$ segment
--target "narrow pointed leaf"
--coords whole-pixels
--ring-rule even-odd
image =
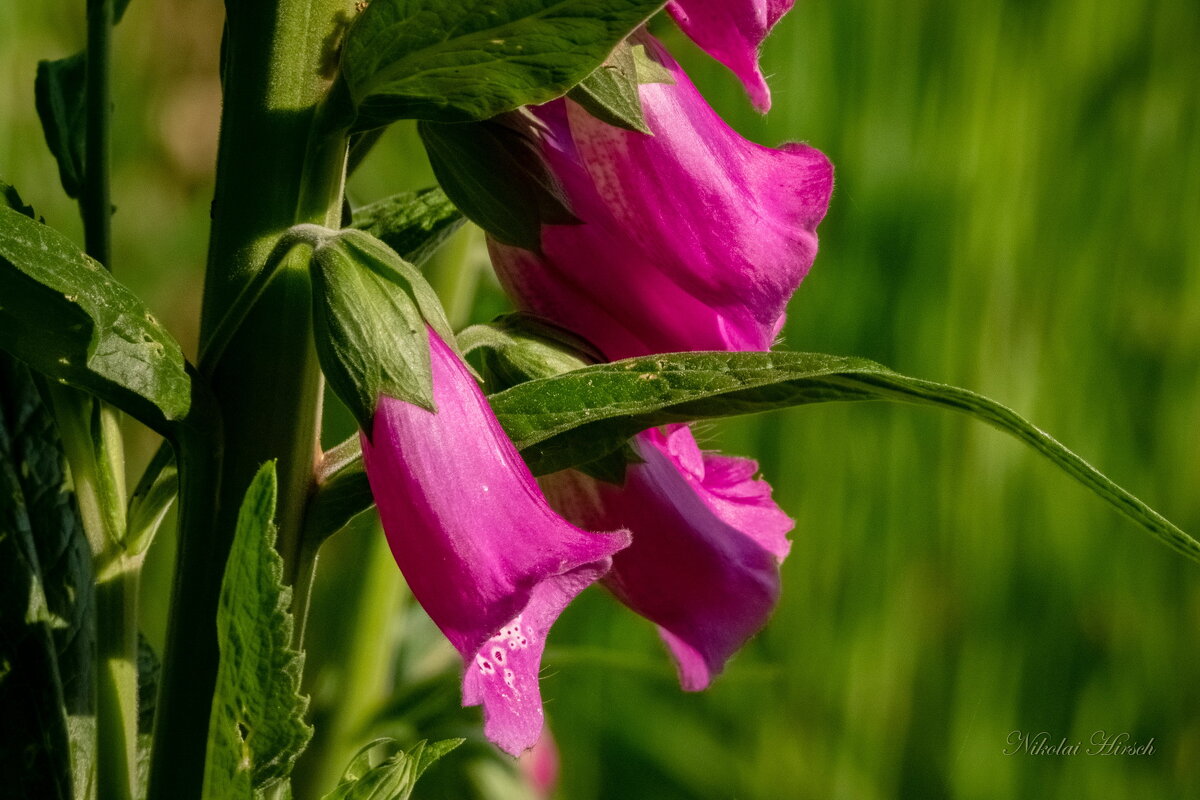
[[[554,377],[524,383],[489,397],[493,410],[535,474],[546,474],[600,459],[621,448],[630,436],[657,425],[741,415],[821,402],[886,401],[930,405],[963,413],[1016,437],[1137,523],[1163,544],[1200,563],[1200,543],[1047,434],[1007,407],[978,394],[960,388],[903,376],[869,360],[820,354],[784,352],[695,352],[659,355],[591,366]],[[343,455],[341,471],[326,480],[344,498],[361,495],[352,488],[365,482],[360,463]]]
[[[191,408],[191,380],[180,347],[144,304],[64,235],[11,208],[0,206],[0,346],[43,374],[101,397],[159,432],[168,433],[172,423],[183,420]]]
[[[492,2],[447,3],[436,0],[373,0],[347,34],[342,59],[342,72],[360,116],[359,127],[370,127],[405,118],[450,122],[483,120],[524,105],[543,103],[563,94],[599,66],[619,42],[663,5],[655,0],[496,0]]]
[[[273,461],[260,468],[243,500],[222,586],[217,621],[220,660],[211,716],[203,792],[203,799],[249,798],[287,778],[296,759],[311,737],[312,729],[303,721],[308,699],[299,694],[303,656],[292,647],[293,618],[290,612],[291,589],[282,583],[283,563],[274,547],[275,535],[276,478]]]

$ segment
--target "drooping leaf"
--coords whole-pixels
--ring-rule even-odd
[[[392,740],[382,739],[371,742],[362,748],[351,761],[337,787],[331,792],[325,795],[322,800],[408,800],[422,774],[436,761],[462,744],[464,739],[441,740],[430,744],[423,740],[411,747],[407,752],[398,750],[394,755],[376,766],[370,766],[371,751],[380,746],[395,745]]]
[[[42,374],[96,395],[164,434],[187,414],[191,406],[191,380],[179,345],[132,292],[115,280],[106,270],[79,250],[67,237],[11,208],[0,206],[0,346]]]
[[[545,474],[597,460],[622,447],[631,435],[658,425],[755,413],[818,402],[885,401],[930,405],[964,413],[1016,437],[1147,530],[1162,543],[1193,560],[1200,561],[1200,544],[1047,434],[1005,406],[965,389],[903,376],[873,362],[858,358],[794,352],[698,352],[657,355],[591,366],[554,377],[527,382],[489,397],[493,410],[535,474]],[[326,480],[347,498],[354,484],[362,482],[361,463],[344,456],[339,474]]]
[[[422,265],[443,242],[463,224],[464,218],[439,187],[433,187],[414,192],[401,193],[356,210],[353,216],[352,227],[362,230],[381,240],[405,260],[417,266]]]
[[[529,121],[517,113],[500,119],[477,123],[445,124],[423,122],[417,125],[435,175],[449,199],[470,219],[501,242],[540,252],[541,225],[577,223],[558,180],[549,170],[527,128]]]
[[[35,80],[35,104],[48,148],[56,160],[63,189],[72,199],[79,196],[84,176],[84,145],[86,122],[85,98],[86,54],[82,52],[58,60],[39,62]]]
[[[303,655],[292,647],[293,618],[289,610],[292,590],[282,583],[283,563],[274,547],[275,531],[276,482],[274,461],[262,466],[248,489],[241,508],[222,586],[217,618],[220,659],[210,721],[203,791],[204,799],[249,798],[287,778],[296,759],[310,738],[313,730],[303,721],[308,699],[299,694]]]
[[[312,260],[314,336],[321,367],[333,390],[353,413],[361,428],[369,433],[377,399],[383,394],[433,410],[434,405],[427,323],[452,344],[454,338],[437,298],[418,271],[384,244],[364,231],[349,229],[324,239],[314,250]]]
[[[652,133],[646,123],[640,100],[638,74],[632,46],[622,42],[604,63],[568,92],[567,96],[579,104],[593,116],[609,125],[647,134]]]
[[[58,60],[43,60],[38,63],[35,81],[35,104],[48,148],[57,162],[62,186],[69,197],[78,199],[84,178],[86,122],[86,52],[79,52]],[[113,5],[113,24],[120,22],[131,0],[117,0]]]
[[[371,127],[406,118],[448,122],[479,121],[528,104],[540,104],[562,95],[599,66],[618,43],[664,4],[655,0],[498,0],[449,3],[432,0],[373,0],[348,32],[342,56],[342,72],[360,117],[359,127]]]
[[[94,601],[90,553],[64,467],[64,457],[51,412],[44,406],[28,369],[0,350],[0,708],[4,709],[0,735],[0,773],[13,797],[86,797],[94,777]]]

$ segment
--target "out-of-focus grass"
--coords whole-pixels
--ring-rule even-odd
[[[1200,574],[1015,443],[975,423],[926,410],[894,406],[828,406],[705,428],[712,445],[757,458],[784,508],[798,520],[779,613],[706,694],[682,695],[650,627],[595,590],[568,609],[552,636],[544,685],[548,715],[563,756],[561,796],[569,798],[1123,798],[1200,796]],[[871,356],[906,373],[980,389],[1027,415],[1194,534],[1200,534],[1200,219],[1200,5],[1172,0],[993,2],[847,0],[799,3],[764,49],[776,106],[764,120],[753,113],[732,78],[672,32],[666,36],[715,106],[746,135],[768,144],[803,138],[825,151],[837,165],[838,184],[816,265],[792,303],[785,347]],[[186,340],[193,338],[205,233],[219,12],[216,3],[138,0],[118,32],[117,269]],[[53,223],[78,231],[31,112],[33,64],[80,46],[79,10],[66,3],[10,3],[0,19],[0,168]],[[430,181],[409,129],[392,132],[351,187],[361,201]],[[1087,743],[1096,730],[1155,740],[1155,754],[1141,757],[1003,755],[1014,729]],[[336,598],[353,584],[358,565],[334,544],[313,622],[339,623]],[[337,663],[336,641],[317,627],[309,666]],[[161,626],[164,583],[147,586],[147,626]],[[155,550],[159,575],[168,550]]]

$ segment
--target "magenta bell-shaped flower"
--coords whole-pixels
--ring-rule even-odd
[[[552,504],[570,520],[587,529],[629,528],[634,538],[630,547],[616,554],[604,584],[628,607],[655,623],[677,664],[682,687],[692,692],[706,688],[732,655],[768,622],[780,593],[779,564],[790,549],[786,536],[794,524],[772,501],[769,484],[753,477],[758,467],[753,461],[701,453],[687,425],[674,425],[664,431],[653,429],[637,436],[635,446],[644,463],[629,466],[624,487],[616,487],[569,469],[540,479]]]
[[[362,436],[363,461],[392,552],[413,594],[464,659],[463,705],[483,704],[486,736],[514,756],[536,743],[544,722],[537,676],[547,634],[558,615],[578,593],[609,571],[612,555],[630,543],[628,532],[594,533],[574,527],[554,512],[461,360],[433,331],[429,331],[435,412],[382,396],[375,412],[371,439]]]
[[[744,140],[716,114],[658,42],[645,34],[636,37],[676,80],[640,86],[644,115],[653,136],[608,126],[571,101],[558,100],[535,109],[542,152],[581,225],[543,225],[540,254],[490,240],[491,258],[503,285],[521,309],[543,316],[586,337],[611,360],[653,352],[769,349],[783,324],[785,305],[813,263],[817,249],[816,227],[826,212],[833,184],[832,167],[823,154],[804,144],[788,144],[776,150]]]
[[[734,72],[743,83],[756,109],[764,113],[770,109],[771,96],[758,62],[758,51],[771,29],[794,5],[794,0],[674,0],[667,4],[667,9],[684,33],[711,56]]]

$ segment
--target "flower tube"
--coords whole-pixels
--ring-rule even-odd
[[[747,141],[734,131],[710,108],[685,74],[653,38],[642,36],[648,55],[660,61],[676,82],[641,85],[643,112],[653,135],[620,129],[597,120],[570,100],[555,101],[535,109],[543,155],[581,225],[543,225],[540,253],[490,241],[491,258],[503,285],[521,309],[543,316],[587,338],[612,360],[647,353],[692,350],[768,350],[782,327],[787,302],[813,263],[817,249],[816,227],[826,212],[832,188],[832,168],[823,154],[804,144],[787,144],[777,150]]]
[[[486,736],[514,756],[536,743],[544,722],[537,676],[548,630],[571,599],[609,570],[612,555],[630,542],[627,532],[593,533],[572,526],[552,510],[463,363],[432,330],[429,334],[436,413],[386,396],[379,399],[370,437],[362,436],[364,465],[392,552],[414,596],[462,656],[466,669],[463,687],[463,705],[483,705]]]
[[[779,566],[790,546],[785,536],[794,524],[771,500],[769,484],[753,478],[758,466],[752,461],[701,453],[688,426],[677,425],[645,432],[634,440],[643,463],[630,465],[622,488],[598,481],[570,469],[541,479],[551,503],[573,522],[585,528],[629,528],[633,544],[616,554],[604,583],[626,606],[655,623],[677,665],[682,687],[692,692],[706,688],[732,655],[765,625],[777,602],[780,590]]]

